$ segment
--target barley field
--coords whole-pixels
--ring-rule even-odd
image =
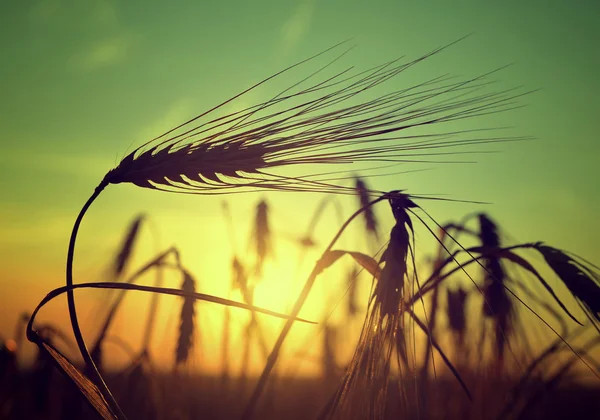
[[[563,3],[486,5],[471,3],[376,1],[369,5],[334,1],[190,3],[41,0],[29,3],[10,2],[2,6],[3,96],[1,102],[3,131],[0,275],[0,419],[440,419],[589,419],[600,413],[600,269],[597,123],[599,62],[591,52],[599,35],[592,2],[573,9]]]

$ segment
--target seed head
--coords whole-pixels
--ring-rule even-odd
[[[448,289],[447,294],[447,312],[450,328],[461,336],[464,335],[466,328],[466,302],[468,294],[460,287],[454,291]]]
[[[600,276],[593,265],[574,259],[563,251],[540,243],[538,243],[533,246],[541,253],[545,260],[577,300],[581,302],[591,318],[600,321]]]
[[[175,355],[175,365],[177,366],[186,362],[193,344],[193,340],[195,328],[194,324],[195,316],[195,310],[194,306],[196,301],[193,297],[184,297],[180,318],[179,333]],[[196,282],[189,272],[184,271],[184,278],[181,288],[184,292],[193,293],[195,292]]]
[[[140,215],[133,221],[123,241],[122,245],[115,261],[114,272],[115,277],[119,277],[124,270],[127,264],[132,252],[134,245],[141,223],[144,218],[144,215]]]
[[[351,192],[329,182],[329,174],[285,176],[277,173],[279,168],[315,164],[336,164],[345,165],[368,162],[430,162],[423,156],[440,154],[438,147],[453,148],[520,139],[513,137],[482,137],[479,130],[447,132],[433,128],[446,122],[475,118],[512,108],[514,99],[525,93],[483,92],[489,85],[485,75],[460,81],[442,75],[402,89],[386,89],[378,94],[376,90],[405,71],[440,52],[441,48],[409,62],[392,61],[352,75],[349,68],[330,75],[331,65],[345,53],[271,99],[226,115],[208,116],[251,90],[300,65],[305,64],[335,49],[335,47],[288,68],[256,84],[250,88],[146,143],[129,154],[105,176],[102,185],[128,183],[151,189],[191,194],[223,193],[233,189],[251,189],[262,188],[293,191]]]
[[[378,228],[378,224],[372,206],[368,206],[368,204],[371,200],[368,189],[364,180],[359,177],[355,177],[355,190],[358,196],[359,200],[359,204],[361,208],[366,208],[363,212],[365,223],[367,233],[373,235],[377,240],[379,237]]]
[[[254,238],[256,259],[256,270],[257,275],[260,275],[263,266],[266,259],[272,256],[272,252],[271,233],[269,224],[268,207],[266,201],[261,200],[257,206],[253,238]]]

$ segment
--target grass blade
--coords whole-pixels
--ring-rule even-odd
[[[55,348],[51,345],[43,340],[36,334],[37,339],[36,342],[40,350],[48,354],[55,363],[56,367],[74,384],[92,407],[104,420],[114,420],[118,418],[113,412],[97,387],[84,375],[64,356]]]

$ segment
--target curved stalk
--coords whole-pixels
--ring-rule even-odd
[[[242,415],[242,420],[248,420],[252,418],[259,399],[266,386],[266,383],[273,369],[284,341],[290,331],[293,324],[293,319],[288,319],[281,332],[267,360],[267,364],[263,370],[256,386]],[[295,302],[290,316],[295,317],[298,315],[315,281],[317,276],[321,271],[320,259],[315,265],[298,297]],[[385,194],[363,206],[350,216],[338,231],[321,256],[321,259],[329,252],[352,220],[360,214],[366,209],[383,200],[389,198],[390,194]]]
[[[88,370],[92,377],[92,381],[96,384],[113,411],[119,419],[125,419],[127,418],[120,408],[98,370],[88,350],[79,325],[76,311],[73,287],[73,264],[76,239],[80,224],[84,216],[91,205],[109,183],[103,180],[96,188],[79,213],[73,227],[69,243],[66,267],[66,280],[68,307],[70,319],[77,345],[81,353]]]

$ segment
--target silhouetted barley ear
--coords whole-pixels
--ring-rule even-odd
[[[246,271],[243,265],[240,260],[235,256],[232,261],[232,272],[233,270],[232,289],[235,290],[246,290],[248,287],[248,279]]]
[[[390,235],[390,241],[381,258],[381,262],[385,262],[385,266],[382,270],[380,279],[375,286],[374,297],[379,297],[381,304],[381,309],[384,314],[402,312],[402,308],[398,308],[398,303],[402,305],[402,295],[404,287],[404,281],[407,274],[407,257],[410,246],[410,235],[413,231],[412,223],[407,210],[417,207],[408,196],[396,191],[389,200],[395,222]]]
[[[588,317],[594,322],[597,328],[600,321],[600,275],[597,268],[591,264],[581,261],[570,256],[564,251],[539,243],[533,245],[542,255],[547,263],[557,275],[573,295],[582,305],[585,310]]]
[[[188,359],[193,343],[195,328],[195,306],[196,299],[185,297],[183,303],[180,315],[179,334],[175,354],[175,366],[185,363]],[[183,272],[184,278],[181,286],[181,290],[188,293],[194,293],[196,288],[196,282],[189,272],[185,271]]]
[[[466,303],[468,295],[466,291],[460,287],[454,291],[449,289],[447,291],[447,315],[449,322],[450,329],[458,335],[459,343],[463,343],[466,330]]]
[[[337,328],[326,323],[323,338],[322,365],[322,372],[324,379],[329,380],[337,377],[338,373],[338,366],[336,360],[337,334]]]
[[[507,339],[511,332],[514,315],[513,304],[504,285],[506,279],[506,275],[501,263],[501,258],[493,253],[489,253],[487,257],[483,259],[483,265],[485,269],[483,291],[484,296],[483,311],[486,317],[493,319],[494,327],[494,332],[495,354],[497,365],[497,369],[501,370],[504,364],[504,353],[507,343]],[[496,249],[500,247],[500,241],[496,224],[486,215],[482,213],[479,216],[481,245],[488,249]]]
[[[484,91],[492,83],[487,78],[496,71],[468,79],[454,80],[447,76],[432,77],[405,89],[388,90],[378,96],[370,92],[447,47],[439,48],[412,61],[402,62],[398,59],[351,75],[350,68],[335,72],[331,66],[345,51],[313,73],[269,100],[230,114],[208,118],[209,114],[277,76],[327,53],[336,46],[288,68],[258,83],[241,93],[159,136],[130,153],[104,179],[105,184],[130,183],[152,189],[190,193],[210,193],[244,186],[290,190],[330,190],[326,184],[320,183],[330,175],[291,178],[275,174],[270,170],[287,165],[374,162],[424,161],[422,156],[432,154],[429,150],[441,147],[451,148],[510,139],[480,136],[481,129],[449,132],[426,130],[434,124],[474,118],[515,108],[515,99],[525,94],[514,90]],[[417,134],[411,132],[417,126],[423,131]],[[407,131],[411,134],[399,135]]]
[[[380,279],[376,282],[373,299],[378,303],[383,316],[396,313],[401,312],[402,296],[404,290],[405,276],[407,265],[406,257],[408,250],[408,243],[409,235],[404,223],[397,223],[392,229],[390,236],[390,241],[383,255],[381,260],[385,265],[382,270]]]
[[[347,281],[346,281],[348,289],[347,306],[347,312],[349,317],[354,317],[358,313],[359,307],[358,309],[357,297],[358,279],[359,273],[358,268],[354,267],[347,276]]]
[[[389,200],[396,223],[392,229],[389,243],[380,260],[384,265],[376,279],[367,314],[358,344],[329,415],[343,417],[351,414],[357,418],[381,419],[384,415],[388,381],[391,367],[391,360],[394,349],[398,350],[396,340],[402,330],[403,304],[403,294],[407,271],[407,257],[410,245],[410,232],[412,232],[412,223],[406,209],[417,206],[406,196],[396,192],[393,197]],[[399,353],[398,359],[405,357]]]
[[[255,273],[258,277],[261,275],[263,266],[265,261],[272,256],[272,240],[269,219],[269,209],[265,200],[261,200],[257,206],[256,211],[253,235],[254,246],[254,250],[256,257]]]
[[[367,233],[372,236],[377,240],[379,239],[378,224],[375,216],[374,211],[372,206],[368,206],[363,213],[364,220]],[[371,197],[369,195],[369,191],[364,180],[357,176],[355,178],[355,190],[359,200],[359,205],[361,208],[366,206],[371,201]]]
[[[113,273],[115,278],[118,278],[124,271],[132,253],[133,248],[139,231],[140,226],[144,218],[144,215],[139,215],[131,224],[127,233],[123,240],[122,244],[115,260]]]

